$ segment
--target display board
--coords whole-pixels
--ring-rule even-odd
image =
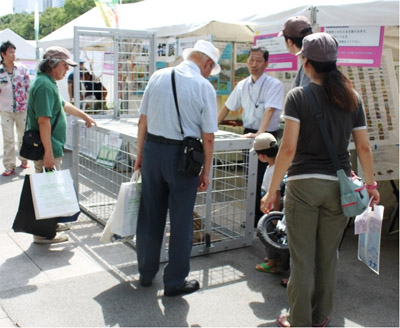
[[[382,64],[380,68],[356,67],[339,67],[342,71],[353,83],[355,88],[361,95],[364,103],[367,121],[367,126],[370,143],[373,152],[375,171],[375,180],[393,180],[399,178],[399,151],[398,147],[399,139],[399,128],[398,124],[399,116],[399,93],[396,75],[391,51],[387,49],[383,50]]]
[[[399,107],[398,100],[399,94],[391,51],[389,50],[384,49],[381,68],[356,67],[340,67],[341,71],[351,80],[355,88],[361,94],[364,104],[366,113],[368,132],[371,146],[378,145],[393,145],[398,143],[399,134],[398,133],[398,111]]]

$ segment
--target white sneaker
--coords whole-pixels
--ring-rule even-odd
[[[56,227],[56,232],[58,232],[70,230],[71,226],[70,224],[60,223],[58,223]]]
[[[56,234],[56,236],[52,239],[35,235],[33,236],[34,238],[34,243],[41,244],[46,244],[59,243],[63,242],[68,241],[69,237],[67,235],[61,234]]]

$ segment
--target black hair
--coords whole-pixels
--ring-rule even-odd
[[[297,48],[301,49],[302,48],[302,44],[304,37],[310,34],[312,34],[312,29],[311,27],[307,27],[300,31],[300,37],[293,37],[284,35],[285,41],[287,42],[289,38],[294,44],[295,44]]]
[[[297,48],[301,49],[302,47],[302,42],[304,37],[292,37],[284,36],[286,42],[290,39],[295,45]]]
[[[253,46],[250,50],[249,56],[251,52],[262,52],[263,54],[264,60],[267,61],[268,61],[269,56],[269,52],[265,47],[259,46]]]
[[[4,59],[3,58],[3,54],[2,56],[3,52],[5,54],[9,48],[15,49],[16,51],[16,46],[12,43],[10,41],[6,41],[5,43],[4,41],[0,47],[1,62],[3,63]]]
[[[271,158],[275,158],[278,152],[279,148],[278,144],[274,143],[276,144],[271,147],[272,148],[257,150],[256,151],[257,154],[262,154],[267,156]]]
[[[332,103],[336,105],[341,109],[345,111],[353,112],[357,108],[358,101],[353,85],[349,79],[341,72],[337,68],[336,61],[330,62],[319,62],[308,59],[309,63],[310,63],[317,73],[324,74],[323,85],[324,90],[327,97]]]

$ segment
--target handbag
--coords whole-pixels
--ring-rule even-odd
[[[27,125],[27,121],[26,119],[25,131],[22,139],[22,143],[21,147],[19,151],[19,155],[27,159],[32,160],[38,160],[43,158],[44,152],[44,148],[40,136],[40,132],[35,130],[26,130]],[[52,125],[51,131],[52,133],[58,121],[61,110],[60,110],[57,115]]]
[[[322,115],[317,105],[311,90],[310,85],[308,85],[303,88],[313,110],[326,146],[332,160],[334,164],[339,181],[341,202],[343,212],[346,217],[354,217],[362,213],[368,207],[369,199],[367,190],[362,180],[353,173],[353,176],[349,179],[342,168],[329,135],[324,124]]]
[[[180,128],[183,139],[182,147],[178,165],[178,171],[191,176],[199,176],[202,170],[204,163],[204,152],[202,143],[199,138],[189,137],[185,137],[182,125],[181,120],[177,98],[176,90],[175,77],[175,71],[173,68],[172,72],[171,77],[174,99],[175,104],[179,121]]]
[[[136,234],[136,230],[139,210],[141,193],[141,186],[140,171],[136,170],[133,174],[130,181],[122,183],[118,195],[117,202],[111,215],[107,222],[102,234],[100,241],[105,242],[131,238]]]
[[[52,239],[56,236],[56,227],[58,222],[58,218],[53,218],[45,220],[36,220],[34,207],[32,197],[30,181],[30,175],[25,175],[24,181],[21,193],[19,205],[17,213],[13,223],[12,228],[14,232],[22,232],[31,234]]]
[[[80,210],[78,201],[72,178],[69,169],[65,170],[53,171],[32,174],[30,178],[30,182],[35,213],[36,220],[40,220],[52,218],[65,217],[70,217],[76,215]]]

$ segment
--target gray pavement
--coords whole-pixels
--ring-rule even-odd
[[[103,244],[99,240],[103,227],[83,214],[68,233],[71,241],[56,245],[38,245],[33,243],[31,235],[13,232],[11,228],[17,209],[24,175],[33,173],[32,167],[23,171],[19,168],[16,175],[9,177],[0,177],[1,212],[0,227],[0,327],[100,327],[104,326],[123,327],[143,326],[165,327],[178,326],[203,327],[274,327],[276,319],[281,312],[287,310],[286,290],[278,284],[283,275],[260,273],[253,268],[266,255],[261,242],[255,237],[253,246],[220,253],[192,258],[190,277],[200,280],[201,291],[183,297],[163,298],[162,272],[158,274],[152,287],[143,289],[138,283],[138,274],[135,250],[128,245],[120,243]],[[353,235],[353,227],[347,231],[340,253],[337,291],[335,297],[335,306],[330,326],[345,327],[399,327],[399,240],[398,233],[391,235],[386,233],[388,223],[385,219],[382,238],[380,275],[376,275],[357,259],[357,237]],[[66,152],[64,168],[71,167],[71,152]],[[0,162],[1,173],[4,168]]]

